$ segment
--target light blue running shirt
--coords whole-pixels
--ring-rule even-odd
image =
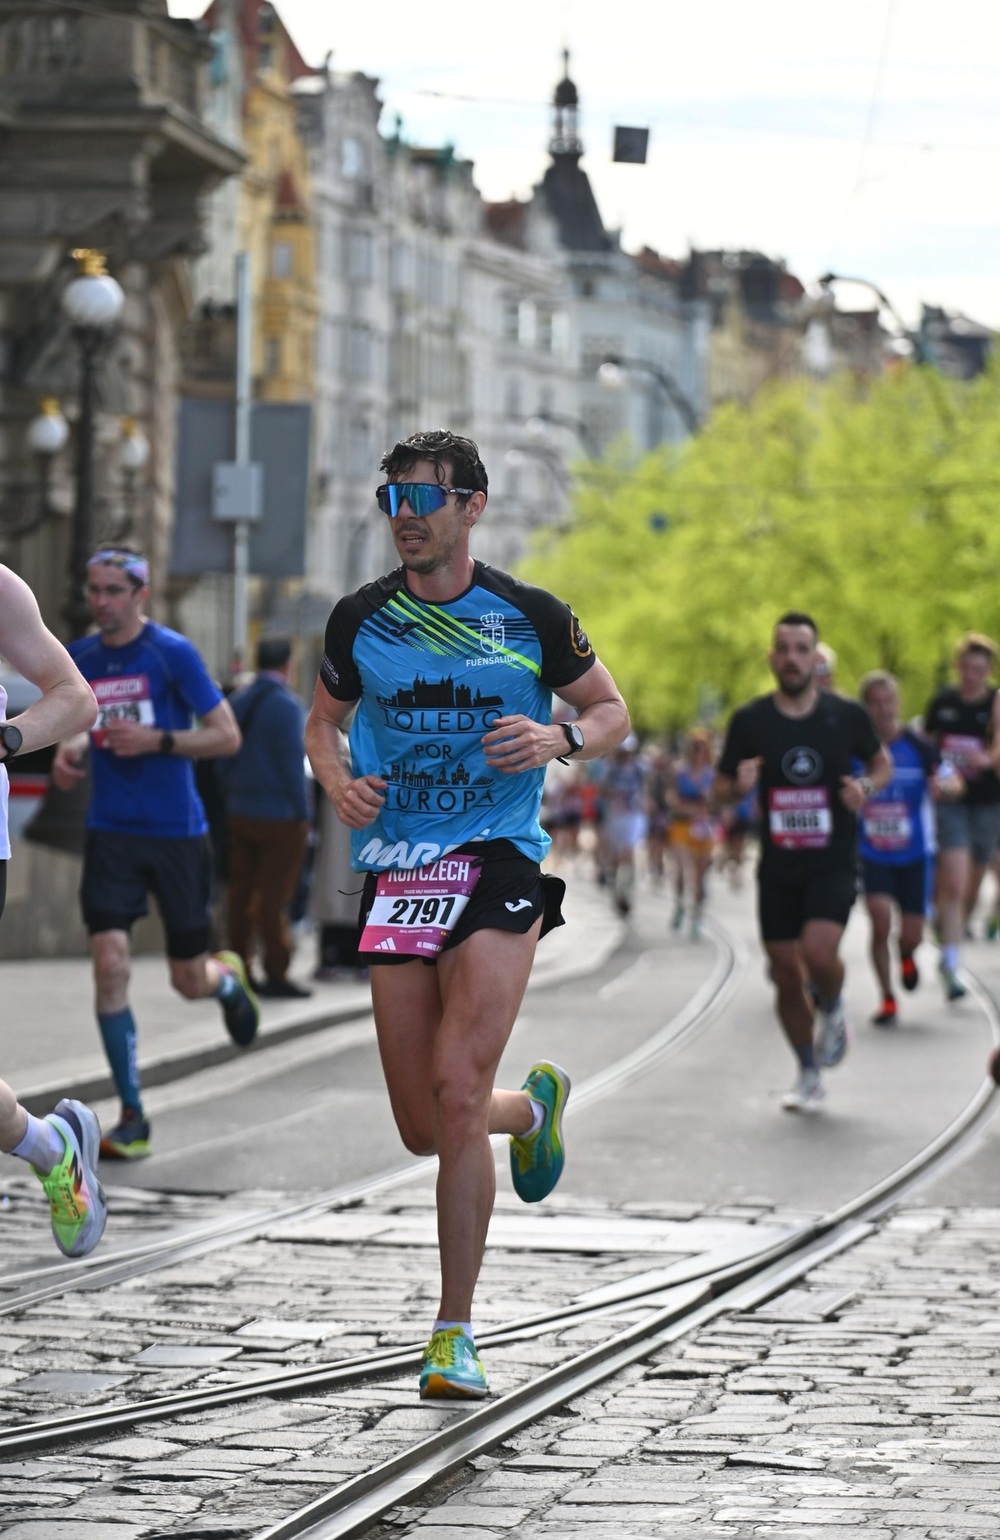
[[[551,842],[538,822],[545,768],[508,776],[490,768],[480,742],[499,717],[522,714],[542,723],[551,722],[551,693],[585,675],[597,659],[571,608],[550,594],[476,562],[471,587],[446,604],[430,604],[409,593],[403,567],[339,601],[328,621],[320,678],[335,700],[361,701],[348,734],[355,776],[376,775],[388,782],[385,805],[372,825],[352,832],[352,862],[356,870],[409,869],[424,866],[471,840],[507,839],[529,858],[541,862]]]

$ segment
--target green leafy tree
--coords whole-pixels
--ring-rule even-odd
[[[702,432],[679,450],[665,447],[635,463],[621,444],[603,461],[582,466],[570,526],[541,536],[523,570],[526,577],[554,588],[577,608],[643,732],[659,732],[730,707],[771,686],[765,655],[774,621],[784,609],[806,609],[838,654],[838,687],[849,692],[868,668],[885,667],[900,676],[907,713],[919,713],[948,667],[955,640],[967,628],[1000,636],[1000,518],[1000,365],[970,384],[949,381],[930,370],[903,365],[872,382],[845,376],[821,386],[805,381],[770,387],[746,407],[730,404],[717,410]]]

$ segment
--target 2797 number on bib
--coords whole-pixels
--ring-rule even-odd
[[[469,901],[481,874],[479,863],[470,856],[444,857],[430,866],[410,871],[387,871],[378,876],[375,897],[358,947],[361,952],[383,952],[416,957],[430,957],[439,953]]]

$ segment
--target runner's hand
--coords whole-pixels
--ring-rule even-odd
[[[58,790],[65,792],[70,791],[85,778],[86,771],[83,762],[83,755],[64,744],[56,752],[51,767],[51,778]]]
[[[385,794],[388,784],[385,780],[373,775],[353,779],[337,794],[330,797],[339,820],[350,828],[361,829],[371,825],[386,802]]]
[[[487,761],[491,768],[506,774],[514,774],[542,767],[566,751],[566,740],[561,728],[543,724],[523,715],[496,718],[493,730],[483,736],[481,740]]]
[[[123,718],[112,718],[103,723],[103,746],[119,757],[129,758],[158,753],[163,730]]]
[[[867,799],[864,791],[859,780],[849,775],[841,776],[840,798],[842,805],[849,811],[855,813],[859,812]]]

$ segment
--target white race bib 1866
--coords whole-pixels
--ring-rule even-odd
[[[833,828],[829,794],[826,787],[807,788],[772,788],[769,793],[769,826],[772,842],[777,848],[788,850],[821,849],[829,846]]]
[[[385,952],[414,957],[430,957],[439,953],[466,906],[481,875],[481,868],[474,858],[464,855],[442,857],[430,866],[414,870],[390,870],[378,875],[375,897],[359,944],[360,952]]]

